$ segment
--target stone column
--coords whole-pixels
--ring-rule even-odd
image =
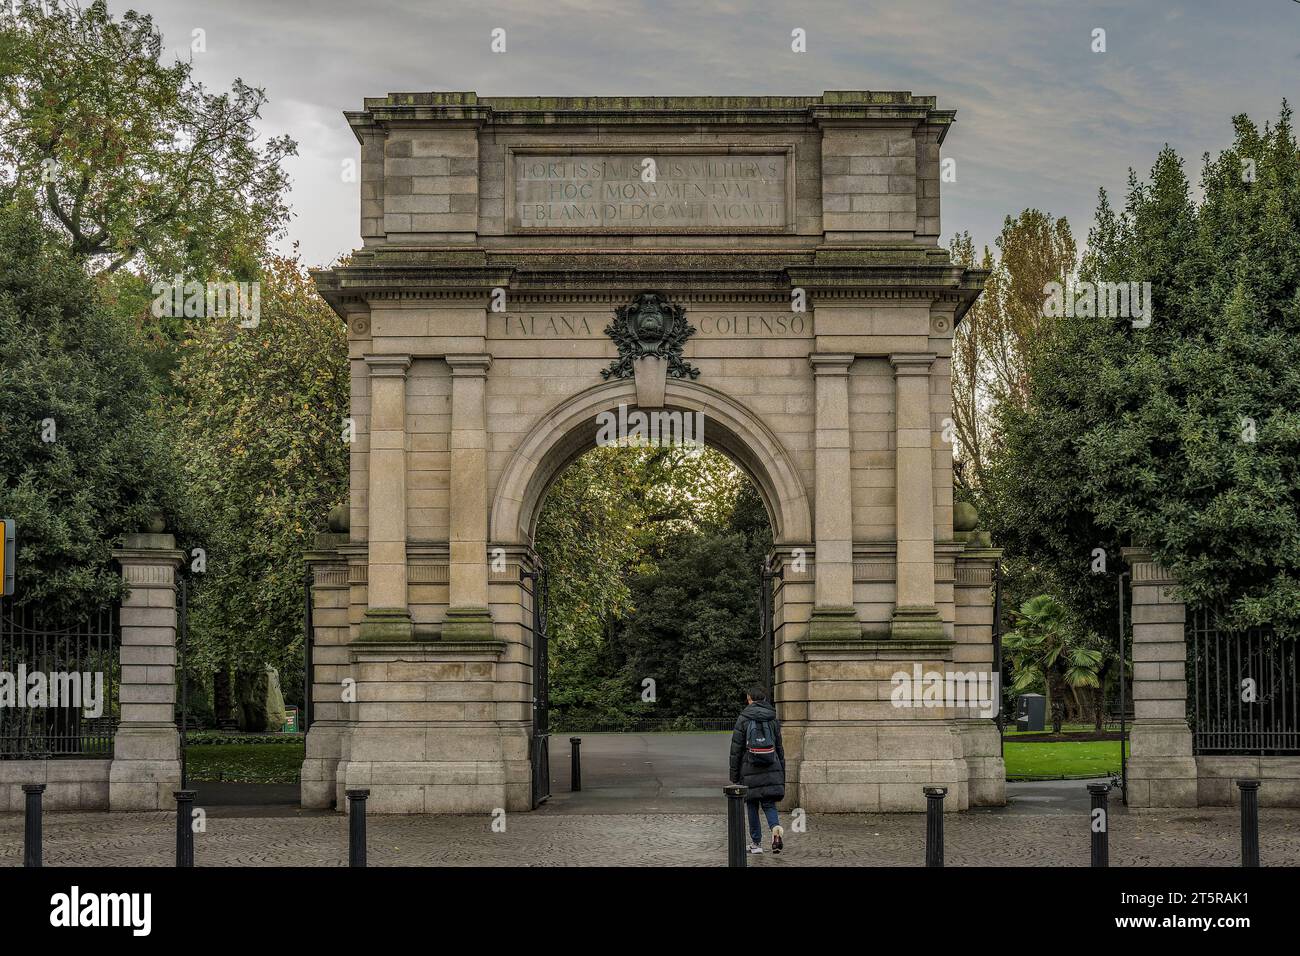
[[[937,356],[933,353],[906,353],[890,355],[895,371],[895,426],[896,590],[895,607],[891,623],[891,636],[896,637],[934,639],[944,637],[935,597],[934,482],[929,382],[932,366]]]
[[[1185,606],[1174,590],[1176,578],[1152,559],[1150,552],[1142,548],[1125,548],[1122,552],[1130,567],[1132,586],[1132,644],[1134,721],[1130,734],[1131,755],[1128,764],[1128,802],[1130,807],[1193,807],[1197,805],[1197,769],[1192,746],[1192,734],[1187,721]]]
[[[968,769],[969,802],[971,806],[1005,804],[1006,776],[1000,737],[995,721],[1001,677],[995,673],[994,620],[995,610],[993,596],[995,565],[1003,552],[986,546],[987,532],[955,530],[954,534],[966,547],[955,556],[954,587],[954,625],[953,670],[966,674],[988,675],[989,711],[977,706],[954,708],[953,715],[962,738],[964,758]]]
[[[171,534],[141,534],[125,535],[122,547],[112,552],[130,589],[120,606],[120,719],[114,741],[114,753],[109,776],[109,810],[162,810],[175,807],[173,793],[181,782],[179,735],[175,722],[177,613],[175,572],[184,557]]]
[[[450,441],[450,482],[449,603],[442,639],[450,641],[493,639],[492,621],[488,608],[488,576],[487,553],[488,519],[487,490],[486,377],[492,361],[488,354],[446,355],[446,360],[452,371],[452,407]]]
[[[852,543],[853,525],[850,451],[848,374],[855,355],[815,353],[808,357],[813,370],[815,391],[815,560],[814,607],[808,633],[811,640],[856,640],[863,636],[854,605]]]
[[[369,371],[370,403],[368,475],[368,606],[360,627],[360,640],[410,640],[412,631],[407,595],[406,522],[406,377],[411,361],[410,355],[369,355],[364,358]]]
[[[348,730],[348,706],[342,693],[344,679],[351,676],[349,609],[350,592],[346,557],[338,550],[349,542],[347,530],[316,534],[314,549],[306,554],[307,570],[311,577],[312,627],[312,672],[309,676],[312,702],[312,720],[305,739],[305,757],[300,776],[300,798],[303,807],[327,808],[334,803],[337,786],[337,770],[343,751],[343,742]],[[331,528],[346,529],[346,520],[335,521],[331,512]],[[339,510],[346,517],[345,506]]]

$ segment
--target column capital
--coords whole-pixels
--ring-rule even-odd
[[[1120,552],[1130,567],[1132,584],[1172,586],[1178,583],[1176,576],[1157,561],[1149,549],[1142,547],[1123,547]]]
[[[492,356],[488,354],[458,354],[444,356],[444,360],[450,367],[454,376],[484,377],[492,365]]]
[[[843,376],[847,375],[850,367],[856,356],[851,353],[820,353],[814,352],[809,355],[808,359],[815,375],[836,375]]]
[[[362,356],[371,377],[394,377],[405,378],[412,360],[410,354],[373,354]]]
[[[120,565],[123,579],[132,587],[175,587],[174,571],[185,560],[185,553],[177,548],[172,534],[125,534],[120,547],[113,549],[112,556]]]
[[[888,359],[894,368],[896,376],[913,375],[928,375],[933,364],[937,357],[937,353],[927,352],[923,353],[891,353]]]

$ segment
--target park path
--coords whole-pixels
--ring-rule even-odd
[[[538,811],[508,813],[503,833],[490,814],[414,817],[369,815],[369,859],[371,866],[714,866],[726,863],[724,785],[729,734],[582,735],[583,791],[569,793],[569,735],[552,735],[552,798]],[[340,813],[299,809],[292,786],[200,785],[197,805],[206,811],[206,829],[195,838],[195,864],[202,866],[343,866],[347,857],[347,819]],[[1088,797],[1084,781],[1008,784],[1008,806],[945,815],[946,863],[950,866],[1088,866],[1089,857]],[[1239,862],[1239,813],[1233,808],[1128,812],[1112,799],[1110,854],[1112,866],[1236,866]],[[801,833],[786,813],[787,853],[750,858],[754,866],[914,866],[924,860],[925,820],[921,814],[808,815]],[[167,813],[118,814],[46,812],[44,819],[44,858],[47,866],[171,866],[174,852],[174,815]],[[1300,810],[1263,807],[1260,812],[1262,864],[1300,866]],[[0,813],[0,866],[18,866],[22,855],[23,815]]]
[[[724,814],[587,814],[543,812],[507,814],[504,832],[497,831],[489,814],[427,817],[369,816],[369,865],[373,866],[712,866],[726,863]],[[1087,866],[1090,858],[1087,813],[1009,813],[978,810],[945,816],[946,862],[948,866]],[[347,823],[343,814],[298,811],[278,816],[232,816],[212,814],[195,840],[195,861],[199,866],[343,866],[347,856]],[[1236,866],[1239,862],[1238,813],[1229,807],[1165,812],[1116,810],[1111,814],[1110,855],[1112,866]],[[750,858],[754,866],[920,866],[924,856],[924,816],[918,814],[810,815],[805,832],[788,832],[786,854]],[[171,866],[174,852],[174,815],[166,813],[47,813],[44,822],[44,857],[46,866]],[[1300,866],[1300,810],[1263,808],[1260,812],[1262,864]],[[22,854],[23,816],[0,814],[0,866],[19,866]]]

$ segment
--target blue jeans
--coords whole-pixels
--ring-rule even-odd
[[[746,801],[748,820],[752,843],[756,845],[761,844],[762,838],[762,830],[758,814],[760,803],[770,830],[779,824],[779,817],[774,800]]]

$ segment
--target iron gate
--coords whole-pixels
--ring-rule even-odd
[[[6,607],[0,615],[0,671],[12,676],[15,695],[23,695],[22,706],[0,706],[0,759],[41,759],[65,757],[112,757],[118,703],[120,634],[117,607],[110,604],[66,626],[56,626],[35,606]],[[39,685],[27,678],[40,674],[45,688],[44,706],[28,706]],[[99,714],[87,714],[88,694],[97,695]]]
[[[1300,755],[1300,673],[1297,669],[1297,640],[1280,636],[1270,627],[1262,626],[1233,632],[1219,626],[1219,615],[1210,609],[1189,609],[1185,628],[1190,676],[1188,683],[1188,711],[1192,727],[1194,753],[1210,755],[1241,754],[1268,756]]]
[[[546,568],[537,556],[533,555],[534,570],[521,570],[520,579],[531,581],[530,601],[532,609],[530,633],[533,651],[533,696],[532,705],[533,727],[530,747],[531,771],[531,804],[534,809],[550,797],[549,746],[549,660],[548,631],[549,593]]]
[[[774,589],[773,580],[783,578],[783,570],[773,572],[771,566],[772,562],[770,555],[764,562],[760,576],[759,622],[760,627],[759,656],[759,679],[770,701],[774,701],[776,625],[775,627]]]

